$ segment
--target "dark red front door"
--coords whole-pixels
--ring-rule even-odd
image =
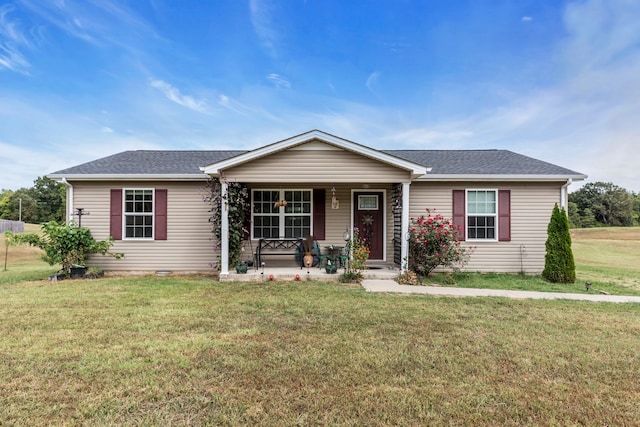
[[[358,229],[360,235],[365,241],[370,250],[369,260],[384,260],[384,226],[383,203],[383,192],[354,192],[354,217],[353,221],[354,227]]]

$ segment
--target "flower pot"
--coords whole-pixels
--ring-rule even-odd
[[[325,270],[327,274],[334,274],[336,273],[338,268],[337,264],[334,263],[334,264],[329,263],[325,265]]]
[[[83,278],[88,268],[84,267],[71,267],[69,272],[72,279],[76,279]]]
[[[248,269],[248,267],[247,263],[238,263],[235,268],[237,273],[239,274],[243,274],[247,273]]]

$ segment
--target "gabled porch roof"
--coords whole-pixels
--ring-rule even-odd
[[[263,147],[261,147],[238,155],[200,168],[205,173],[214,176],[219,176],[226,169],[234,167],[283,151],[294,148],[300,145],[313,141],[320,141],[335,147],[370,158],[395,167],[408,171],[412,180],[425,175],[431,169],[424,166],[396,156],[358,144],[354,142],[317,130],[313,130]]]

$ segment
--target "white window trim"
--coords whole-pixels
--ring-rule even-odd
[[[498,219],[499,207],[499,196],[498,189],[490,188],[469,188],[465,190],[465,241],[478,243],[485,242],[498,242],[499,231],[498,229],[499,223]],[[480,192],[482,191],[488,192],[491,191],[495,193],[495,204],[496,210],[493,215],[489,214],[476,214],[470,215],[468,207],[469,207],[469,201],[468,192]],[[469,216],[483,216],[485,217],[490,216],[494,216],[494,239],[486,238],[469,238],[468,234],[469,234],[468,222]]]
[[[280,193],[279,200],[284,200],[284,193],[287,191],[308,191],[310,194],[310,213],[308,214],[303,213],[297,214],[285,214],[285,207],[280,207],[277,215],[273,214],[261,214],[267,216],[278,216],[280,220],[279,221],[278,239],[285,239],[285,218],[289,216],[309,216],[310,220],[310,234],[313,234],[313,221],[314,215],[313,192],[313,188],[253,188],[251,191],[251,240],[259,239],[254,236],[254,214],[256,214],[253,210],[254,196],[254,192],[261,191],[259,192],[276,191]],[[276,240],[276,238],[264,238],[267,240]]]
[[[122,240],[139,241],[150,241],[155,240],[155,228],[156,224],[155,213],[155,203],[156,201],[155,188],[143,188],[132,187],[128,188],[122,188]],[[125,207],[126,205],[126,192],[131,190],[140,191],[152,191],[152,210],[151,214],[143,213],[145,214],[127,214]],[[127,237],[126,228],[126,220],[128,216],[152,216],[152,237]]]

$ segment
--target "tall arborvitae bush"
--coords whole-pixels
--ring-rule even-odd
[[[548,227],[548,236],[546,244],[545,267],[542,274],[543,278],[552,283],[574,283],[576,279],[574,259],[571,246],[571,239],[568,220],[565,210],[559,208],[557,204],[554,207]]]

